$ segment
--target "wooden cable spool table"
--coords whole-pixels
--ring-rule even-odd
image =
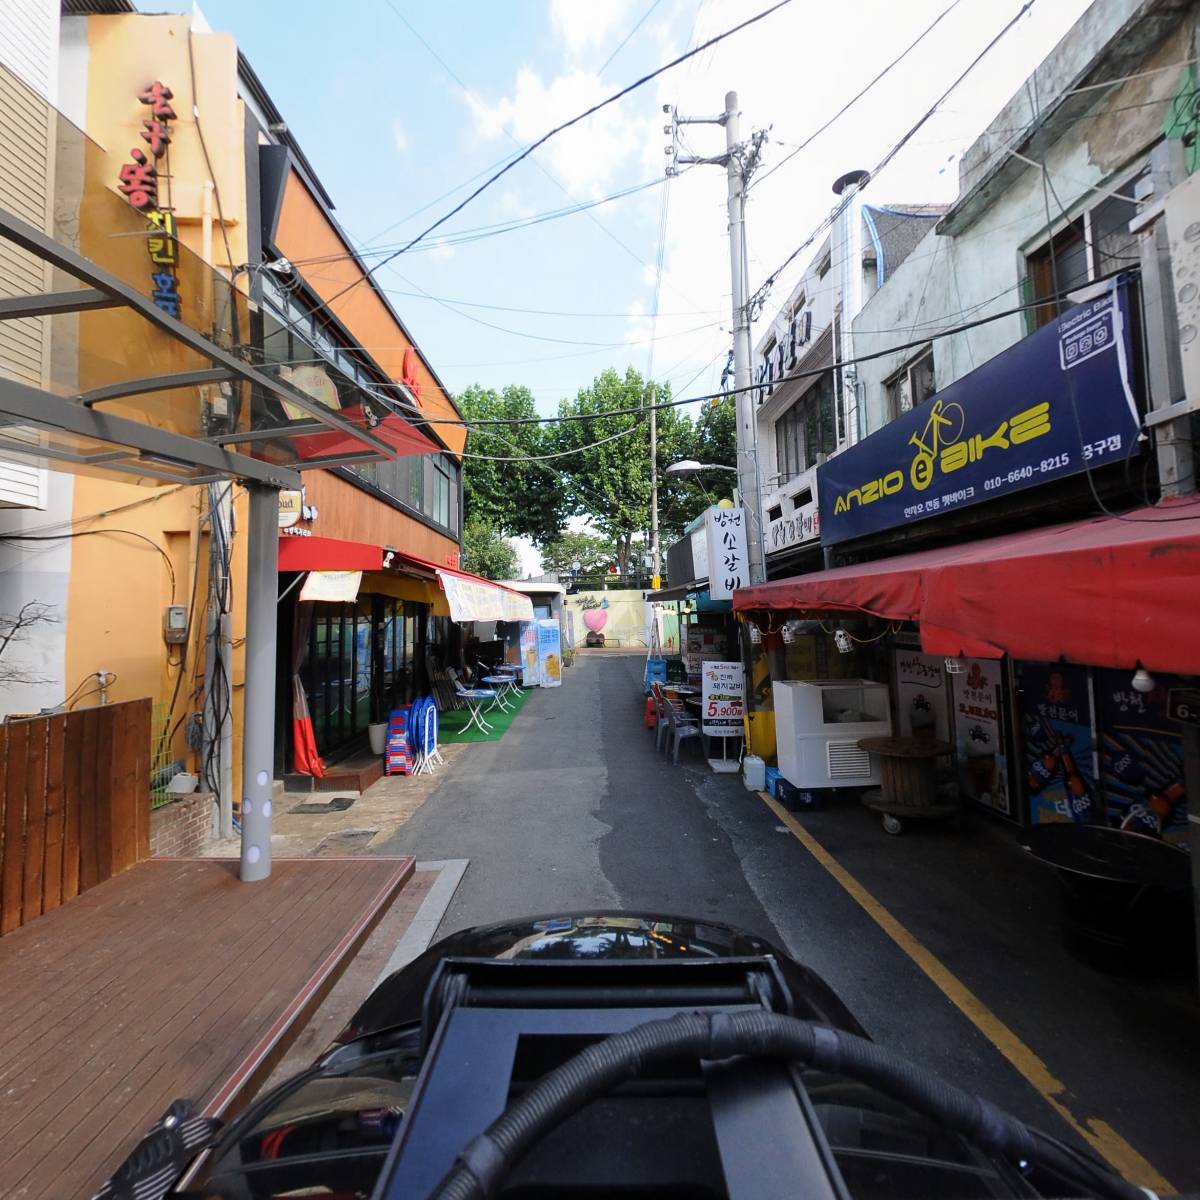
[[[930,819],[949,816],[960,811],[957,803],[939,801],[936,788],[935,762],[937,758],[950,753],[952,749],[950,743],[926,737],[889,736],[863,738],[857,743],[860,748],[879,756],[881,764],[881,787],[878,792],[870,791],[863,796],[863,804],[881,814],[883,830],[892,835],[903,833],[905,819]]]

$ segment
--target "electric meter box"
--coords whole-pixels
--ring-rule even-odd
[[[188,635],[188,618],[187,605],[168,605],[165,610],[163,627],[164,639],[167,644],[181,644],[186,643]]]
[[[860,679],[779,681],[773,683],[778,767],[784,779],[801,789],[859,788],[879,785],[878,760],[857,745],[861,738],[891,735],[889,692],[885,684]]]

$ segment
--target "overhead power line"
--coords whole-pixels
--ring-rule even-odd
[[[876,360],[910,349],[923,348],[933,341],[965,332],[1001,319],[1044,307],[1079,290],[1078,284],[1069,289],[949,327],[930,332],[915,340],[910,340],[825,366],[793,372],[776,382],[775,386],[801,379],[812,378],[853,365]],[[583,414],[560,414],[555,416],[499,419],[418,418],[411,421],[412,425],[454,425],[458,426],[544,424],[592,420],[602,417],[626,415],[648,415],[650,411],[679,407],[757,390],[764,385],[753,384],[746,386],[648,405]],[[1136,270],[1122,269],[1088,282],[1092,285],[1121,274],[1137,274]]]
[[[916,122],[885,154],[869,173],[868,186],[915,135],[973,70],[1033,6],[1036,0],[1027,0],[1019,9],[991,39]],[[752,303],[760,303],[783,271],[827,228],[841,215],[851,198],[849,192],[832,212],[766,279],[752,298]]]
[[[469,99],[474,95],[465,82],[445,59],[404,15],[391,0],[384,0],[388,7],[419,41]],[[635,262],[644,267],[649,267],[648,263],[590,209],[583,209],[583,213],[597,228]],[[531,162],[562,194],[572,197],[570,190],[547,166],[535,157]],[[444,196],[453,194],[514,156],[504,157],[449,191]],[[523,152],[528,148],[505,126],[503,132],[517,148],[517,153]],[[394,223],[381,232],[379,236],[437,203],[435,199],[399,222]],[[695,27],[695,19],[687,43],[690,48]],[[689,303],[694,305],[695,301],[685,296]],[[694,66],[694,58],[688,66]]]
[[[953,0],[899,55],[892,60],[857,93],[847,101],[827,120],[811,133],[778,163],[762,174],[753,186],[758,186],[790,161],[836,122],[898,65],[957,7],[961,0]]]
[[[451,219],[522,161],[554,137],[621,99],[704,50],[753,25],[789,4],[792,0],[779,0],[773,5],[647,74],[582,112],[552,128],[493,173],[461,201],[401,247],[364,272],[362,278],[351,283],[337,292],[319,307],[326,308],[347,292],[373,276],[381,268],[410,250],[435,230]]]
[[[662,185],[665,177],[659,176],[604,196],[524,217],[456,231],[422,243],[419,250],[431,252],[445,248],[469,244],[589,211],[593,209]],[[370,256],[390,256],[400,243],[391,243],[384,246],[358,249],[344,253],[289,259],[292,266],[322,265],[350,261],[358,262]]]

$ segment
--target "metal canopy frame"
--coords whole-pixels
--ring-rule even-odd
[[[18,381],[0,377],[0,416],[15,417],[23,423],[129,447],[130,454],[76,454],[54,447],[24,445],[21,454],[179,482],[184,476],[143,464],[145,457],[176,463],[186,470],[209,469],[201,478],[187,477],[188,483],[231,477],[279,488],[297,488],[305,465],[289,466],[268,463],[222,447],[233,444],[309,431],[305,428],[249,431],[212,440],[174,433],[95,410],[102,401],[218,381],[236,380],[256,386],[312,416],[314,429],[336,429],[363,443],[364,453],[311,462],[312,469],[399,457],[386,442],[291,385],[245,362],[162,310],[129,285],[25,221],[0,208],[0,236],[82,282],[85,288],[0,300],[0,320],[124,306],[209,361],[212,368],[144,378],[95,389],[70,399]]]

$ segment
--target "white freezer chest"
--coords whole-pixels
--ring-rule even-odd
[[[891,735],[890,703],[887,686],[868,680],[843,680],[776,681],[773,685],[778,763],[782,777],[795,786],[806,789],[879,786],[878,760],[856,745],[861,738]]]

